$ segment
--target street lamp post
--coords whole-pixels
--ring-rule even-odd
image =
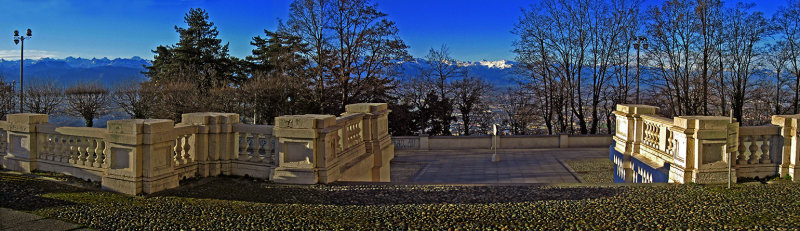
[[[637,57],[637,63],[636,84],[636,104],[640,104],[640,71],[640,47],[641,45],[641,49],[647,50],[648,48],[647,38],[643,36],[638,36],[640,37],[635,37],[633,41],[633,46],[636,51]]]
[[[23,111],[24,93],[23,82],[24,84],[23,77],[24,52],[24,41],[32,36],[32,32],[31,29],[27,29],[26,34],[24,35],[20,35],[18,30],[14,30],[14,40],[15,44],[19,44],[21,45],[20,50],[20,94],[19,92],[20,102],[19,109],[21,114]]]

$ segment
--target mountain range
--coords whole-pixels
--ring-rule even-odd
[[[69,57],[62,59],[44,58],[35,60],[25,59],[24,71],[25,81],[39,80],[54,81],[60,84],[67,85],[82,82],[97,82],[109,86],[134,80],[141,81],[146,78],[142,73],[146,66],[151,65],[151,61],[139,57],[110,59],[106,58],[94,58],[90,59],[82,58]],[[516,83],[512,80],[518,77],[513,68],[515,62],[506,60],[492,61],[476,61],[458,62],[457,65],[466,70],[470,75],[483,79],[497,87],[506,87]],[[7,81],[18,81],[19,75],[19,60],[4,60],[0,59],[0,76]],[[418,75],[421,70],[431,66],[425,59],[416,59],[409,62],[402,62],[403,76],[409,77]]]
[[[151,65],[150,61],[139,57],[110,59],[106,58],[99,59],[95,58],[91,59],[68,57],[64,59],[45,58],[34,60],[25,60],[24,65],[24,76],[26,81],[37,80],[50,81],[54,81],[59,84],[66,85],[84,82],[97,82],[109,86],[133,80],[138,81],[144,80],[144,76],[141,72],[145,70],[144,67]],[[0,60],[0,75],[6,81],[18,81],[20,68],[19,65],[19,60]]]

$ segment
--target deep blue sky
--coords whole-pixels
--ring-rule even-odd
[[[0,0],[0,34],[8,34],[0,37],[0,58],[19,59],[19,47],[12,42],[13,30],[33,29],[34,37],[26,42],[26,57],[107,57],[111,58],[138,56],[152,60],[151,50],[160,45],[174,44],[178,38],[173,26],[177,25],[185,27],[182,20],[188,9],[195,7],[205,8],[216,25],[224,42],[230,42],[231,55],[242,57],[249,55],[252,48],[249,44],[251,37],[262,34],[263,29],[274,29],[278,18],[287,18],[290,0],[263,0],[259,1],[231,0],[125,0]],[[411,48],[410,53],[416,57],[424,57],[430,48],[447,44],[454,58],[467,61],[513,59],[511,44],[514,38],[510,31],[520,15],[520,9],[537,1],[526,0],[377,0],[380,10],[388,14],[390,19],[396,22],[400,30],[400,35]],[[770,15],[784,0],[743,0],[758,3],[757,8]],[[648,0],[648,3],[661,1]]]

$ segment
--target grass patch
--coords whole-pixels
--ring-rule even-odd
[[[584,159],[570,159],[563,161],[571,168],[583,179],[584,183],[613,183],[613,170],[614,172],[613,162],[607,158],[588,158]]]

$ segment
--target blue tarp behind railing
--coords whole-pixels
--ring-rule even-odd
[[[667,183],[669,174],[669,162],[660,168],[654,168],[635,158],[631,158],[633,171],[631,177],[633,183]],[[615,144],[613,142],[609,149],[609,156],[614,164],[614,177],[613,179],[615,183],[625,183],[625,173],[622,165],[624,160],[624,155],[614,149]]]

